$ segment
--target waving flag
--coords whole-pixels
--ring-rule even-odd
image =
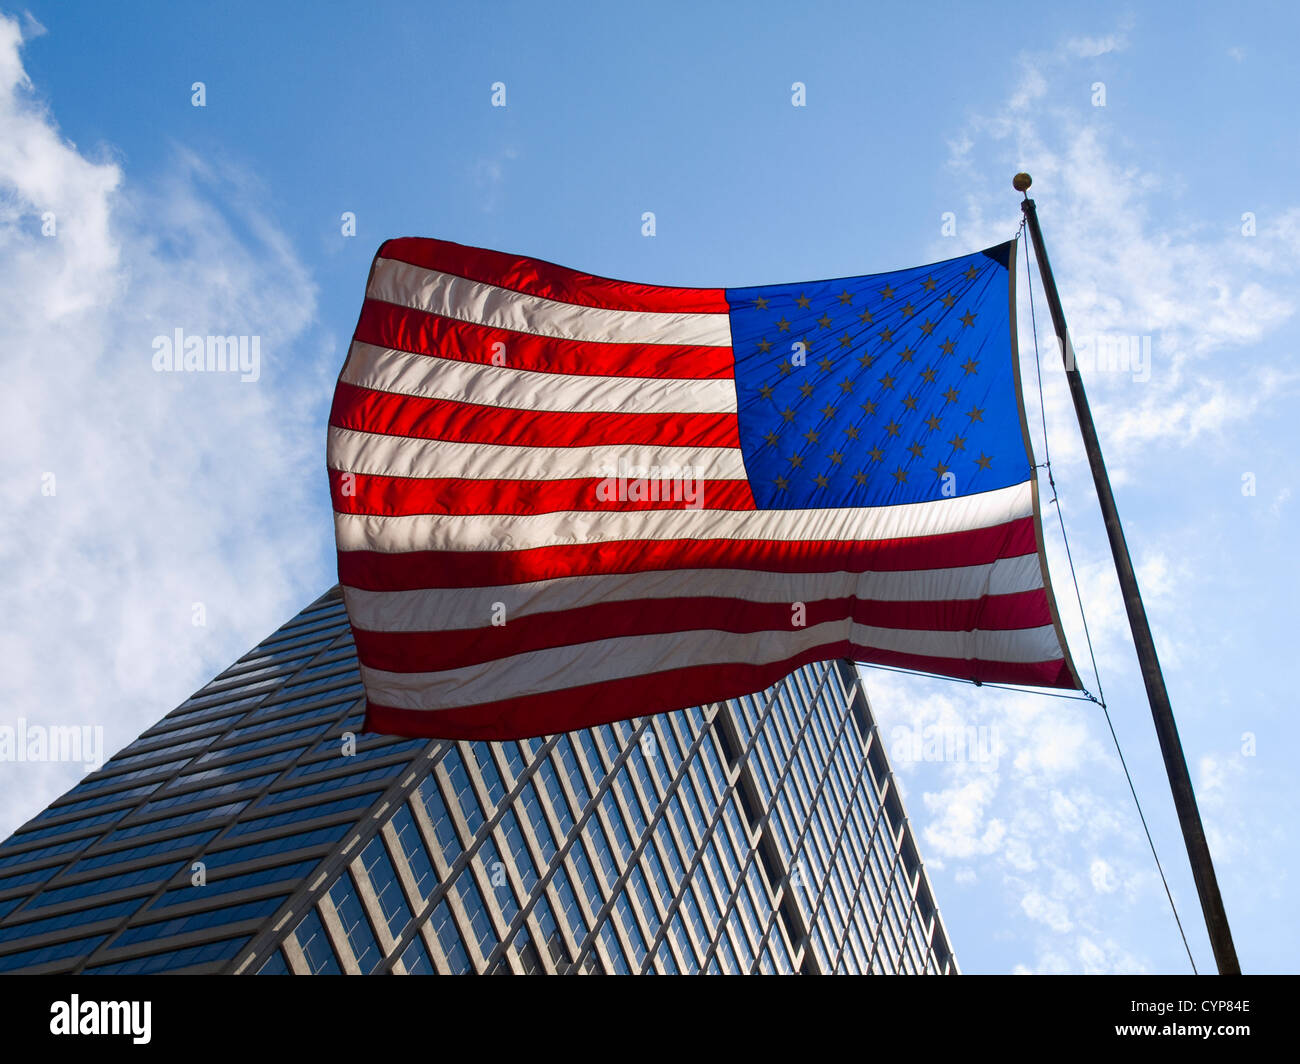
[[[426,239],[396,239],[383,244],[372,267],[359,323],[335,392],[327,445],[340,577],[367,694],[367,728],[412,736],[505,739],[557,732],[752,693],[811,661],[842,657],[971,680],[1076,689],[1046,576],[1034,470],[1020,399],[1014,335],[1014,242],[945,262],[872,276],[735,289],[666,288],[603,279],[531,259]]]

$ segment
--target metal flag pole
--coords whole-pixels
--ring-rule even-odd
[[[1168,695],[1083,384],[1074,359],[1062,306],[1041,234],[1035,204],[1027,195],[1032,178],[1021,172],[1013,178],[1013,187],[1024,195],[1022,209],[1033,244],[1055,331],[1062,350],[1065,370],[1104,521],[1174,801],[1218,970],[1221,975],[1240,974],[1240,967]]]

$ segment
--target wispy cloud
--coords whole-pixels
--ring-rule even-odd
[[[167,173],[145,185],[110,158],[91,158],[67,141],[25,74],[21,53],[25,31],[16,20],[0,18],[0,350],[4,351],[6,386],[0,394],[6,505],[0,559],[7,577],[0,595],[0,651],[7,664],[0,682],[0,724],[102,725],[110,754],[291,613],[316,586],[329,555],[329,523],[304,520],[323,493],[322,426],[317,423],[337,360],[326,339],[314,334],[315,292],[310,275],[274,222],[258,205],[262,198],[249,175],[178,148]],[[154,340],[180,329],[187,335],[258,336],[262,368],[256,384],[218,372],[162,373],[153,371]],[[0,764],[0,835],[7,833],[80,778],[80,765]]]
[[[1018,78],[1001,106],[971,116],[967,126],[947,136],[949,167],[965,193],[962,233],[972,248],[1000,243],[1018,228],[1020,211],[1009,177],[1019,169],[1031,172],[1073,336],[1149,337],[1150,376],[1095,370],[1087,374],[1095,418],[1103,428],[1112,474],[1117,484],[1151,478],[1151,463],[1168,452],[1196,453],[1203,440],[1220,440],[1294,401],[1300,378],[1280,348],[1297,311],[1298,213],[1295,205],[1258,206],[1253,228],[1235,214],[1211,220],[1183,212],[1175,195],[1182,176],[1121,135],[1103,107],[1092,107],[1092,85],[1107,76],[1097,61],[1132,47],[1128,24],[1109,34],[1071,39],[1051,52],[1022,56]],[[981,909],[996,908],[999,940],[1014,942],[1020,970],[1094,972],[1181,968],[1176,930],[1098,707],[1006,692],[975,691],[868,671],[865,675],[887,743],[893,726],[919,720],[996,729],[1003,755],[993,773],[964,763],[911,764],[894,757],[927,861],[946,877],[946,890],[978,889]],[[1140,722],[1145,712],[1125,618],[1066,388],[1039,288],[1036,320],[1045,367],[1044,406],[1057,482],[1063,484],[1080,586],[1106,690]],[[1178,522],[1204,529],[1205,508],[1164,515],[1164,534],[1133,543],[1134,554],[1166,667],[1204,659],[1193,629],[1181,623],[1204,608],[1197,580],[1212,567],[1209,544]],[[1198,763],[1207,828],[1228,861],[1241,858],[1243,846],[1222,828],[1244,815],[1232,781],[1244,773],[1242,758],[1215,755]],[[1087,684],[1094,686],[1059,532],[1049,508],[1045,531],[1064,623]],[[1167,946],[1157,959],[1123,945],[1125,928],[1148,931],[1154,920],[1168,924]],[[1023,292],[1020,331],[1024,379],[1035,382],[1031,325]],[[1158,815],[1167,816],[1162,778],[1147,776],[1138,786]],[[1198,934],[1195,895],[1180,898],[1183,921]],[[1181,869],[1181,840],[1165,834],[1164,857]],[[1029,405],[1042,458],[1036,393]],[[936,258],[957,253],[950,243],[932,249]]]
[[[1118,32],[1098,37],[1085,36],[1068,39],[1065,46],[1066,51],[1079,58],[1094,58],[1114,52],[1125,50],[1129,46],[1126,33]]]
[[[1090,382],[1097,420],[1110,426],[1116,475],[1126,477],[1126,458],[1140,445],[1165,443],[1182,446],[1204,435],[1219,435],[1257,415],[1263,405],[1280,403],[1300,393],[1300,373],[1282,364],[1246,364],[1220,357],[1279,335],[1300,309],[1296,281],[1300,268],[1300,206],[1275,206],[1262,218],[1259,205],[1211,222],[1195,216],[1179,217],[1171,195],[1180,181],[1178,173],[1156,170],[1140,147],[1127,143],[1106,118],[1106,107],[1091,107],[1079,56],[1105,54],[1094,50],[1123,37],[1075,41],[1051,53],[1022,56],[1020,80],[1003,108],[973,117],[968,128],[950,142],[949,164],[968,190],[964,231],[977,247],[999,242],[1018,225],[1019,206],[1006,189],[1007,169],[1031,171],[1043,196],[1054,268],[1071,282],[1063,296],[1076,347],[1094,337],[1149,338],[1152,363],[1148,380],[1135,380],[1132,373],[1098,372]],[[1048,413],[1068,422],[1068,395],[1058,375],[1048,384]],[[1081,462],[1082,451],[1067,446],[1057,457]],[[1044,313],[1039,332],[1050,349],[1051,335]]]

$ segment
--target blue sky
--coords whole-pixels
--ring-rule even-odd
[[[678,285],[753,285],[900,268],[966,253],[1014,236],[1020,215],[1009,177],[1028,168],[1073,333],[1090,341],[1135,336],[1151,350],[1147,371],[1083,364],[1245,969],[1295,971],[1296,778],[1288,760],[1300,737],[1285,671],[1295,627],[1294,482],[1300,139],[1291,114],[1299,17],[1286,5],[1059,5],[669,4],[604,11],[573,5],[327,5],[291,11],[258,5],[35,3],[0,22],[0,351],[9,383],[0,401],[7,511],[3,520],[0,723],[101,724],[112,752],[334,581],[323,450],[327,407],[375,248],[387,237],[421,234],[527,254],[613,277]],[[870,672],[865,677],[958,956],[967,971],[1188,971],[1188,965],[1103,720],[1094,706]],[[1106,693],[1199,967],[1212,963],[1059,366],[1045,359],[1045,405],[1052,456]],[[152,373],[152,339],[175,330],[262,336],[263,371],[257,382]],[[79,765],[0,765],[4,834],[77,780]],[[969,727],[996,737],[996,758],[978,764],[918,759],[908,736]],[[1048,523],[1052,569],[1076,657],[1086,656],[1059,538]],[[1025,370],[1034,372],[1026,305],[1020,323]],[[193,82],[205,82],[206,107],[191,106]],[[806,84],[806,107],[791,106],[793,82]],[[340,234],[345,211],[356,212],[356,237]],[[656,213],[656,236],[641,235],[644,211]],[[508,106],[490,106],[499,80]]]

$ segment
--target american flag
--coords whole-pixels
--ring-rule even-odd
[[[559,732],[753,693],[808,662],[839,657],[981,682],[1077,688],[1047,579],[1033,464],[1019,391],[1014,330],[1014,242],[928,266],[867,276],[736,289],[660,287],[609,280],[532,259],[430,239],[386,241],[374,260],[357,329],[334,396],[327,446],[340,578],[367,694],[367,729],[412,736],[503,740]]]

